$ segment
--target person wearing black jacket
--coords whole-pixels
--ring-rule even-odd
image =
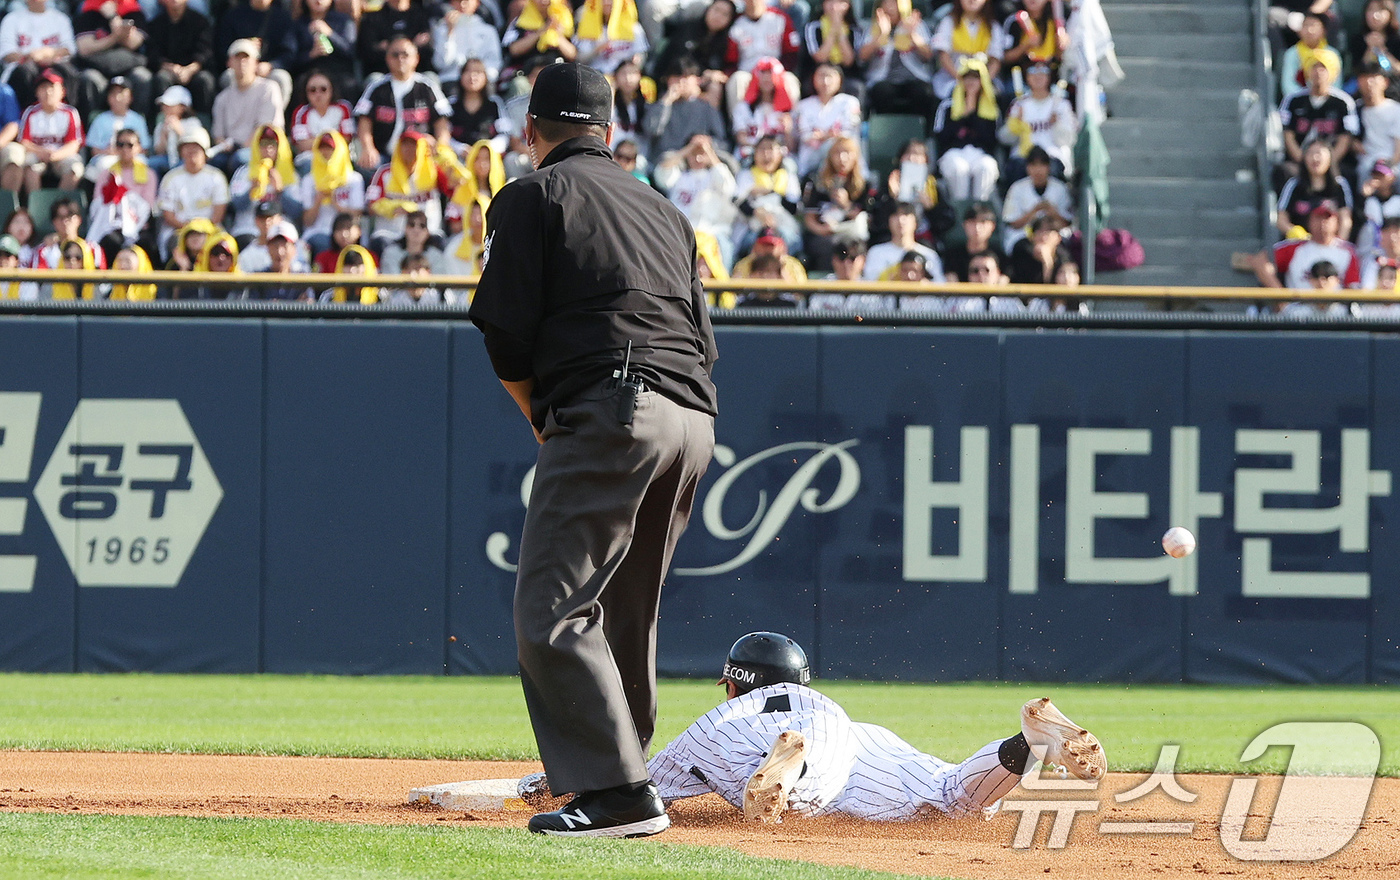
[[[659,833],[670,821],[649,777],[646,756],[655,727],[655,643],[661,584],[713,450],[716,394],[710,375],[717,354],[703,292],[695,269],[696,241],[684,214],[617,164],[605,144],[611,132],[612,92],[604,75],[585,65],[561,62],[541,70],[532,92],[523,136],[537,169],[502,188],[490,202],[480,280],[468,314],[482,331],[494,371],[531,425],[540,446],[520,547],[514,609],[516,639],[526,704],[552,792],[577,795],[565,808],[531,818],[533,833],[621,837]]]
[[[991,200],[1000,176],[1000,167],[995,155],[998,148],[999,109],[986,63],[974,57],[963,61],[959,69],[959,80],[951,96],[940,105],[935,118],[934,133],[939,155],[938,167],[953,200]]]
[[[189,89],[193,100],[192,110],[209,113],[216,91],[216,77],[209,67],[214,57],[212,25],[207,17],[190,8],[187,0],[160,0],[162,9],[150,22],[144,46],[147,58],[147,65],[152,73],[151,94],[160,96],[173,85],[182,85]]]

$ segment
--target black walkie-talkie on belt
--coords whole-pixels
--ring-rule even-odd
[[[628,425],[632,423],[638,396],[644,387],[640,379],[630,372],[630,357],[632,344],[629,339],[622,369],[613,371],[613,376],[619,382],[617,419],[621,425]]]

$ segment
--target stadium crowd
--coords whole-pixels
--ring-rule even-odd
[[[1395,289],[1400,259],[1400,193],[1395,184],[1400,166],[1400,42],[1400,22],[1394,0],[1367,0],[1355,31],[1348,34],[1339,6],[1329,0],[1275,4],[1270,17],[1281,99],[1278,110],[1283,136],[1283,155],[1274,172],[1278,231],[1282,240],[1261,254],[1236,256],[1236,268],[1254,272],[1263,286],[1297,289]],[[1294,314],[1354,314],[1393,308],[1387,305],[1363,305],[1311,300],[1281,304],[1279,311]]]
[[[285,288],[27,283],[0,285],[0,297],[220,298],[226,296],[373,302],[458,301],[466,291],[325,286],[317,272],[470,276],[480,270],[489,200],[507,181],[533,168],[521,135],[531,82],[543,66],[562,60],[593,64],[615,85],[615,160],[678,204],[698,233],[700,271],[709,276],[1041,283],[1076,283],[1079,272],[1071,253],[1075,81],[1067,56],[1076,5],[1048,0],[957,0],[935,8],[899,0],[626,0],[268,0],[11,0],[0,24],[0,214],[0,266],[306,273],[307,281]],[[1074,302],[931,295],[875,298],[871,305],[920,310],[1078,309]],[[840,307],[845,298],[720,294],[719,306]]]

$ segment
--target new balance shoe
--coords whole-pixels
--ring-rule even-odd
[[[1047,697],[1027,701],[1022,710],[1022,731],[1033,755],[1043,763],[1060,766],[1070,774],[1082,780],[1099,780],[1105,775],[1107,768],[1105,753],[1096,737],[1067,718]]]
[[[790,730],[777,735],[767,756],[749,780],[744,793],[744,814],[746,819],[770,823],[780,822],[792,788],[800,777],[805,766],[807,743],[802,733]]]
[[[649,782],[637,790],[625,787],[580,793],[561,809],[532,816],[528,825],[530,832],[560,836],[616,838],[640,837],[659,833],[669,827],[670,821],[654,784]]]

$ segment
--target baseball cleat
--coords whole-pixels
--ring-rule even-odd
[[[538,809],[554,798],[546,774],[542,772],[528,774],[519,780],[517,787],[517,794],[525,803],[534,808]]]
[[[1107,766],[1104,750],[1095,736],[1070,720],[1046,696],[1026,702],[1022,710],[1022,732],[1034,756],[1045,764],[1053,764],[1063,768],[1070,774],[1082,780],[1099,780],[1106,774]]]
[[[807,743],[802,733],[790,730],[781,733],[776,737],[769,753],[747,783],[743,801],[745,818],[766,823],[780,822],[792,788],[800,777],[805,766]]]
[[[633,792],[620,788],[580,793],[561,809],[533,816],[528,823],[530,832],[558,836],[612,838],[635,838],[659,833],[669,828],[670,820],[654,784],[648,782],[642,789]]]

